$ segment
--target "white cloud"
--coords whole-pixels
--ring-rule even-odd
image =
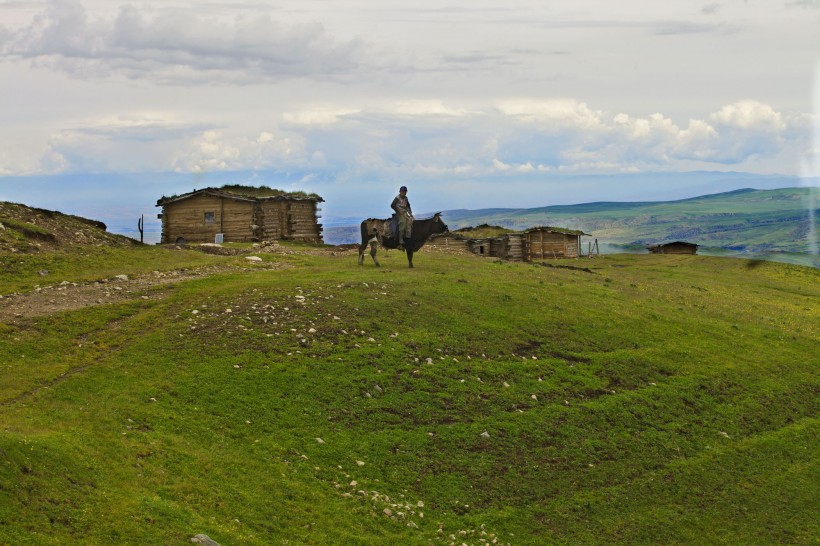
[[[91,19],[82,3],[75,0],[53,1],[24,28],[5,32],[0,53],[7,57],[31,60],[39,65],[62,70],[79,77],[107,77],[116,73],[132,78],[149,78],[156,82],[177,83],[200,81],[219,83],[225,80],[240,82],[280,81],[292,78],[343,78],[361,63],[362,42],[357,39],[337,42],[318,21],[287,24],[274,20],[270,15],[253,12],[233,18],[211,18],[186,10],[138,8],[132,5],[123,5],[115,17]]]
[[[782,132],[786,127],[781,115],[768,105],[752,100],[745,100],[732,104],[726,105],[717,112],[711,114],[710,119],[719,124],[748,131],[754,131],[774,133]]]
[[[325,107],[319,107],[282,113],[282,118],[284,123],[288,126],[313,126],[320,127],[329,126],[343,121],[345,117],[357,114],[360,111],[353,109],[336,109]]]
[[[547,124],[551,127],[556,126],[560,128],[567,127],[575,129],[595,130],[601,127],[601,118],[604,113],[590,108],[585,103],[572,99],[552,99],[546,100],[524,99],[499,101],[498,109],[501,113],[518,122],[540,124]]]
[[[75,124],[52,134],[40,160],[42,170],[135,172],[141,169],[150,171],[203,172],[278,168],[326,178],[436,176],[466,177],[496,174],[534,175],[556,171],[597,172],[612,169],[616,172],[737,167],[778,156],[786,148],[807,152],[811,147],[812,115],[785,116],[762,102],[739,101],[681,126],[660,112],[643,117],[620,113],[613,116],[578,101],[564,99],[552,101],[509,101],[467,111],[437,100],[396,103],[389,109],[376,106],[372,110],[341,106],[303,109],[283,114],[283,127],[270,126],[246,134],[216,120],[191,122],[164,112],[121,113]],[[15,172],[13,165],[3,169],[8,175]]]

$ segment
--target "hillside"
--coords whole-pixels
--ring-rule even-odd
[[[811,202],[811,187],[772,190],[758,190],[746,189],[668,202],[605,202],[520,209],[450,210],[442,215],[451,229],[488,224],[519,230],[538,225],[551,225],[581,230],[590,234],[602,244],[643,247],[647,244],[683,240],[711,248],[751,253],[784,252],[808,253],[808,238],[810,229],[810,210],[817,214],[817,202]],[[325,241],[332,242],[343,239],[347,242],[354,242],[358,230],[338,228],[325,228]]]
[[[474,211],[453,211],[444,217],[455,226],[473,225],[477,222],[494,224],[519,229],[535,225],[560,225],[592,233],[599,241],[611,244],[640,245],[678,240],[684,240],[704,246],[751,252],[806,252],[808,247],[807,238],[810,227],[810,187],[773,190],[757,190],[747,189],[668,202],[612,203],[608,202],[514,210]]]
[[[115,272],[135,278],[215,266],[209,274],[154,286],[132,286],[128,295],[50,314],[29,315],[23,308],[0,321],[0,544],[122,543],[185,544],[201,532],[222,544],[436,544],[809,544],[820,535],[816,512],[820,440],[818,360],[820,271],[812,268],[701,256],[616,255],[586,260],[515,264],[421,250],[411,271],[401,252],[382,253],[384,267],[358,266],[355,253],[295,245],[246,264],[245,258],[140,245],[115,249],[87,245],[82,252],[0,253],[10,267],[0,279],[0,308],[22,296],[59,299],[60,279],[83,281]],[[47,287],[37,270],[52,270]]]
[[[25,253],[70,248],[79,245],[91,246],[102,245],[113,247],[125,247],[140,243],[132,239],[107,232],[105,223],[54,211],[30,207],[20,204],[5,202],[0,202],[0,253],[21,252]]]

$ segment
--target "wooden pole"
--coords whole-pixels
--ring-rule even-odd
[[[138,229],[140,233],[140,242],[144,244],[144,215],[143,213],[138,221]]]

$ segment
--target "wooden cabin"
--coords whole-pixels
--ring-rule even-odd
[[[446,232],[432,235],[425,244],[425,248],[448,252],[463,253],[467,253],[472,252],[470,239],[456,232]]]
[[[221,188],[205,188],[181,195],[158,199],[156,206],[162,207],[162,213],[157,216],[162,222],[161,243],[228,242],[247,242],[284,239],[316,243],[322,243],[322,226],[318,222],[318,203],[325,201],[316,194],[290,193],[265,187],[225,186]]]
[[[660,244],[647,245],[647,248],[651,253],[662,254],[695,255],[699,245],[692,243],[680,241],[673,242]]]
[[[523,251],[523,243],[522,234],[509,229],[498,226],[491,226],[485,224],[475,227],[468,227],[445,233],[432,236],[428,241],[427,245],[434,249],[445,251],[463,253],[471,253],[483,257],[491,257],[514,261],[522,261]]]
[[[541,227],[531,228],[522,232],[495,226],[482,225],[475,228],[466,228],[431,237],[427,244],[433,248],[445,251],[458,252],[470,252],[479,256],[497,258],[509,261],[531,261],[535,259],[562,258],[576,258],[581,256],[580,236],[587,235],[581,231],[550,227]]]
[[[525,261],[532,261],[538,259],[565,258],[577,258],[581,256],[581,236],[590,236],[582,231],[553,227],[533,227],[524,231]]]

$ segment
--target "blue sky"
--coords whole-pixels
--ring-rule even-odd
[[[211,185],[247,183],[320,193],[327,217],[384,216],[399,185],[406,184],[417,210],[535,206],[601,200],[665,199],[705,193],[703,177],[677,174],[698,171],[801,176],[818,176],[818,62],[820,58],[820,0],[617,2],[583,0],[487,2],[325,0],[239,1],[0,0],[0,198],[110,221],[144,214],[154,221],[156,199]]]

